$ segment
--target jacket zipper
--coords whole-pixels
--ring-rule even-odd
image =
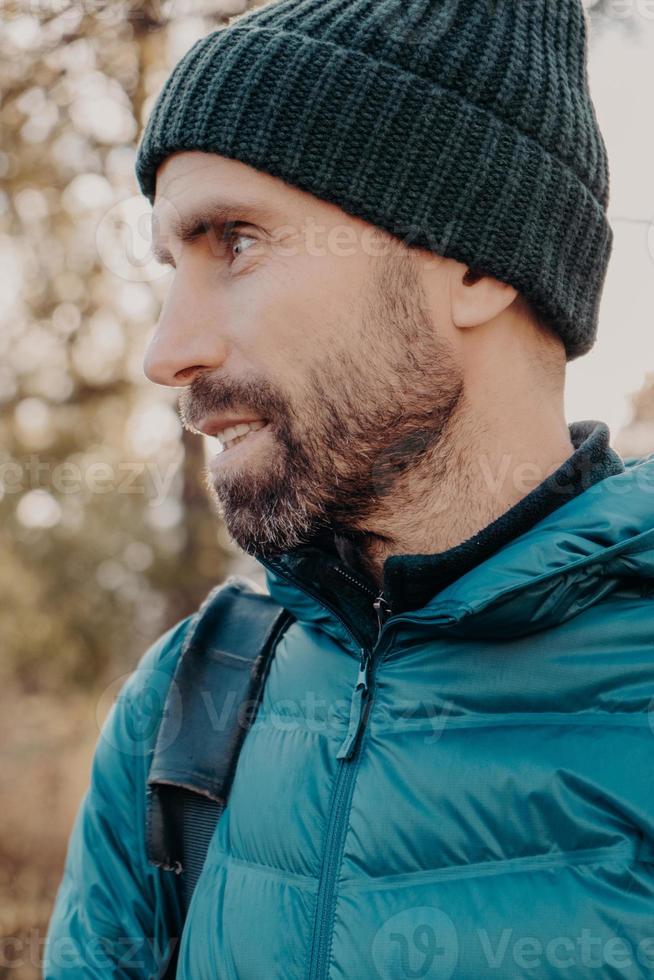
[[[359,737],[366,721],[373,662],[373,651],[362,647],[358,676],[352,693],[349,724],[346,737],[339,750],[336,758],[347,760],[351,759],[356,750]],[[390,605],[381,593],[375,600],[373,606],[377,614],[378,628],[376,647],[379,641],[385,620],[392,612]]]
[[[343,577],[356,586],[359,590],[365,592],[369,597],[374,597],[376,602],[377,595],[367,584],[348,572],[340,566],[336,566],[335,570]],[[383,596],[383,591],[381,595]]]
[[[326,834],[326,840],[316,902],[309,974],[309,980],[325,980],[328,974],[332,927],[336,900],[336,888],[357,769],[355,763],[363,732],[371,708],[371,689],[375,668],[380,657],[374,655],[378,650],[385,619],[393,612],[382,594],[372,603],[378,618],[378,635],[373,649],[362,648],[358,674],[352,694],[348,731],[337,755],[339,768],[336,776]]]
[[[356,756],[361,743],[360,736],[365,726],[372,702],[371,692],[383,628],[387,619],[392,615],[392,609],[382,592],[373,602],[378,622],[378,634],[373,649],[362,648],[358,675],[353,692],[348,733],[337,755],[339,768],[336,775],[325,839],[325,845],[317,896],[308,980],[325,980],[328,972],[332,924],[335,910],[336,886],[356,773]],[[358,648],[360,644],[348,624],[336,609],[321,597],[297,582],[293,576],[260,558],[260,563],[274,573],[282,576],[304,594],[316,601],[335,616]],[[375,592],[340,569],[343,575],[371,597]],[[412,621],[410,616],[396,616],[394,622]],[[361,711],[359,714],[359,698],[361,703]]]

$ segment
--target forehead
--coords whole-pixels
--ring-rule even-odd
[[[251,209],[250,219],[256,221],[258,217],[302,227],[306,222],[318,221],[329,227],[342,223],[366,226],[366,222],[345,212],[339,207],[280,179],[241,162],[215,154],[196,151],[184,151],[168,157],[158,168],[152,225],[167,234],[174,229],[175,224],[192,213],[198,213],[211,204],[218,203]],[[243,220],[248,220],[248,215],[243,214]]]
[[[177,214],[197,208],[212,199],[243,201],[251,200],[260,204],[266,204],[271,210],[283,203],[285,184],[242,163],[212,154],[193,151],[175,154],[165,160],[158,170],[153,217],[158,224],[164,225]]]
[[[256,187],[265,184],[272,194],[275,189],[274,185],[278,183],[281,189],[285,186],[283,182],[240,161],[221,156],[217,154],[198,151],[184,151],[173,154],[165,159],[157,171],[156,197],[162,195],[166,197],[181,193],[191,185],[199,185],[212,184],[216,182]]]

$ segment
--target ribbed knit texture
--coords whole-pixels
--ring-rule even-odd
[[[580,0],[278,0],[199,40],[174,69],[155,105],[139,148],[136,169],[142,191],[153,202],[157,167],[175,151],[200,150],[239,160],[330,202],[412,244],[452,258],[513,285],[563,338],[569,360],[589,351],[596,337],[599,302],[613,241],[606,215],[609,179],[606,152],[587,87],[585,20]]]

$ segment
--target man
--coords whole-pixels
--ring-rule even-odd
[[[563,400],[566,362],[591,349],[610,246],[607,160],[586,84],[584,15],[579,0],[374,0],[280,0],[199,41],[176,68],[153,110],[139,153],[136,173],[153,204],[156,252],[176,270],[144,367],[152,382],[180,388],[183,422],[223,444],[209,465],[208,484],[234,540],[263,563],[271,596],[296,617],[276,649],[259,714],[244,743],[227,809],[218,823],[182,934],[177,976],[226,980],[445,977],[642,977],[654,970],[654,742],[648,714],[654,691],[654,460],[623,463],[603,422],[565,423]],[[134,750],[146,692],[164,699],[190,621],[185,619],[154,644],[126,686],[98,744],[90,790],[80,810],[50,931],[46,976],[157,976],[182,923],[174,876],[148,865],[145,847],[145,786],[153,740]]]

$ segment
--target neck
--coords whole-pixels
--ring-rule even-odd
[[[499,411],[494,418],[485,405],[483,413],[475,413],[464,400],[463,411],[450,420],[450,431],[445,431],[437,448],[417,466],[403,477],[383,499],[370,525],[359,539],[359,557],[365,571],[380,587],[383,583],[383,568],[386,558],[395,554],[435,554],[454,547],[481,530],[516,504],[559,468],[574,451],[561,404],[523,406],[523,411]]]

